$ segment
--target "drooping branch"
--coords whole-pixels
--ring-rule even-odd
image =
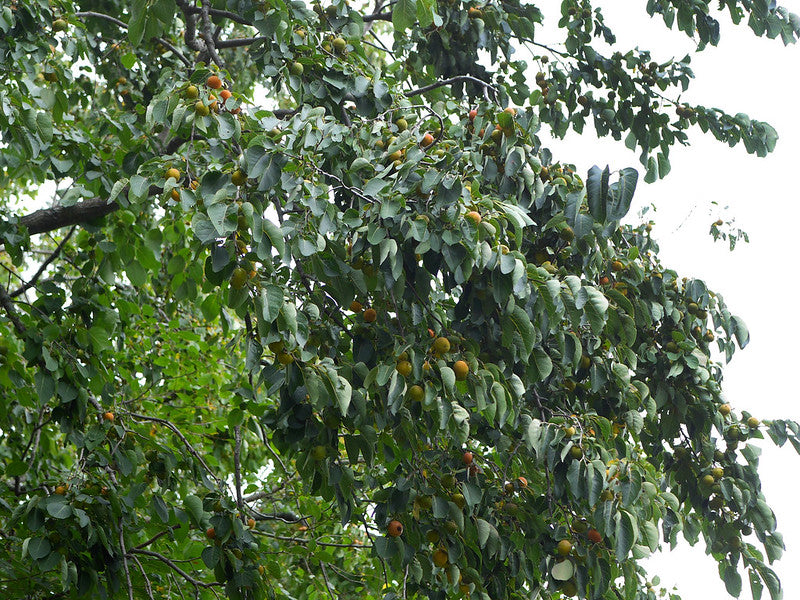
[[[25,284],[16,290],[10,293],[10,297],[13,298],[24,293],[24,292],[33,287],[49,265],[57,258],[65,245],[74,233],[76,227],[74,224],[73,226],[64,238],[50,255],[43,263],[31,279]]]
[[[497,94],[498,90],[494,86],[487,82],[473,76],[467,75],[460,75],[448,79],[435,82],[429,85],[418,88],[405,93],[407,97],[419,95],[440,87],[446,86],[463,81],[468,81],[479,85]]]
[[[74,16],[78,18],[99,18],[110,22],[118,26],[123,29],[127,29],[128,25],[124,22],[110,15],[93,11],[82,11],[74,13]],[[192,64],[190,60],[183,55],[175,46],[163,38],[159,37],[151,38],[161,44],[176,55],[187,67],[191,68]]]
[[[172,569],[189,583],[196,588],[209,588],[222,586],[222,584],[215,582],[204,582],[193,577],[184,571],[174,562],[165,556],[156,552],[134,548],[129,551],[127,555],[139,555],[148,556],[159,560],[168,566]]]

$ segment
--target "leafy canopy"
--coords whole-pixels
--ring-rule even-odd
[[[640,155],[646,182],[668,174],[670,147],[686,143],[693,127],[762,157],[774,148],[777,135],[764,121],[680,101],[692,78],[689,56],[657,63],[647,50],[619,48],[602,12],[587,0],[564,0],[558,23],[546,23],[537,5],[514,0],[478,5],[455,0],[317,4],[220,0],[11,0],[0,7],[0,236],[5,277],[0,287],[0,587],[14,598],[471,598],[475,600],[531,598],[653,599],[657,595],[638,561],[662,546],[703,540],[731,594],[738,595],[746,575],[754,597],[782,595],[770,565],[784,548],[773,514],[759,489],[757,438],[800,446],[798,424],[731,412],[721,395],[721,364],[748,341],[747,328],[701,280],[683,278],[660,262],[649,224],[623,224],[639,179],[637,169],[592,168],[584,177],[541,145],[540,134],[590,130],[621,140]],[[646,11],[696,40],[698,51],[720,40],[720,13],[762,35],[794,43],[800,30],[799,18],[765,0],[647,0]],[[45,209],[33,199],[41,191],[54,199]]]

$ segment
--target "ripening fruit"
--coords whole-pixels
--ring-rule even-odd
[[[114,413],[109,411],[110,412],[105,412],[103,415],[103,419],[109,422],[113,423],[115,418]]]
[[[470,220],[476,225],[477,225],[481,222],[482,218],[482,216],[476,211],[470,211],[466,213],[465,218]]]
[[[391,537],[398,537],[402,535],[404,529],[402,523],[396,520],[392,520],[389,524],[387,530],[387,534]]]
[[[216,535],[215,528],[213,527],[209,527],[206,531],[206,537],[211,540],[215,539]]]
[[[558,542],[557,549],[557,553],[561,556],[568,556],[572,549],[572,543],[568,540],[565,539]]]
[[[432,559],[435,566],[441,568],[445,567],[449,561],[448,554],[445,550],[441,549],[437,549],[432,555]]]
[[[397,126],[399,132],[401,132],[405,131],[408,127],[408,123],[406,119],[401,117],[395,121],[395,125]]]
[[[364,311],[363,316],[365,322],[369,323],[376,322],[377,314],[375,310],[371,308],[369,308]]]
[[[296,61],[290,64],[289,71],[293,76],[302,76],[304,71],[304,67],[302,63]]]
[[[703,486],[707,487],[711,487],[715,482],[715,480],[713,476],[708,474],[703,476],[700,480],[700,484]]]
[[[433,347],[434,351],[439,354],[444,354],[450,351],[451,345],[449,341],[446,337],[438,337],[434,342]]]
[[[247,180],[247,175],[240,169],[236,169],[231,176],[231,180],[234,185],[239,186],[246,184]]]
[[[178,190],[173,188],[170,192],[170,197],[177,203],[180,199],[180,194]]]
[[[405,360],[401,360],[396,364],[396,369],[399,373],[405,377],[407,377],[412,374],[413,369],[412,365],[409,361]]]
[[[176,180],[176,181],[180,179],[181,175],[180,171],[176,168],[172,167],[167,170],[165,174],[165,178],[167,179],[172,178]]]
[[[67,491],[67,486],[62,484],[62,485],[57,486],[54,491],[55,494],[63,496],[66,495]]]
[[[250,529],[254,529],[256,525],[256,523],[255,519],[251,517],[252,518],[249,518],[247,522],[248,526]]]
[[[564,429],[565,434],[565,438],[566,437],[570,438],[576,434],[576,430],[574,426],[569,426]]]
[[[408,395],[409,398],[414,401],[419,402],[423,400],[425,395],[424,389],[419,385],[414,385],[409,388]]]
[[[220,92],[220,96],[223,104],[232,96],[232,93],[228,90],[223,90]]]
[[[747,426],[752,429],[753,429],[757,428],[760,424],[760,420],[755,417],[752,416],[748,418],[747,422]]]
[[[433,136],[429,133],[425,133],[420,143],[420,147],[426,148],[430,146],[433,142],[434,140]]]
[[[621,262],[617,260],[618,261],[613,261],[611,264],[611,270],[615,272],[619,272],[624,270],[624,264]]]
[[[727,416],[731,413],[731,409],[730,405],[726,403],[719,406],[718,410],[723,416]]]
[[[722,478],[724,474],[724,469],[721,467],[716,467],[711,469],[711,474],[715,480],[718,480]]]
[[[245,285],[248,279],[248,275],[246,270],[242,267],[238,267],[234,269],[230,280],[232,289],[242,289]]]
[[[195,105],[195,113],[201,116],[208,116],[210,113],[210,109],[203,101],[198,101]]]
[[[360,313],[364,310],[362,305],[359,301],[355,300],[351,302],[350,307],[350,311],[356,313]]]
[[[473,122],[477,115],[477,110],[475,109],[471,109],[468,114],[469,120]]]
[[[279,352],[276,356],[279,363],[285,366],[294,362],[294,358],[291,354],[284,352]]]
[[[587,538],[593,543],[599,543],[602,541],[602,537],[600,533],[595,529],[589,529],[587,533]]]
[[[333,47],[336,51],[336,52],[340,53],[344,52],[347,46],[346,40],[340,37],[336,37],[332,42]]]
[[[188,99],[197,99],[199,96],[199,91],[197,87],[193,85],[190,85],[186,88],[185,95]]]
[[[475,7],[470,7],[468,11],[468,17],[471,19],[477,18],[481,18],[483,14],[481,10]]]
[[[525,489],[528,487],[528,482],[526,478],[521,476],[517,478],[517,482],[519,483],[520,488]]]
[[[462,460],[465,465],[470,465],[473,463],[474,457],[473,453],[469,451],[465,451],[462,457]]]
[[[207,78],[206,84],[209,88],[214,89],[218,89],[222,87],[222,81],[217,75],[212,75]]]
[[[465,380],[469,372],[469,367],[467,363],[462,360],[458,360],[453,365],[453,370],[455,373],[457,380],[461,381]]]

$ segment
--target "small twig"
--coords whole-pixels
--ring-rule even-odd
[[[191,61],[179,50],[171,43],[165,39],[160,37],[154,37],[153,39],[165,47],[175,55],[187,68],[192,69],[193,65]]]
[[[91,17],[103,19],[113,23],[123,29],[127,29],[128,25],[124,22],[112,16],[106,14],[93,11],[82,11],[74,13],[74,16],[78,18]]]
[[[165,530],[160,532],[152,537],[146,541],[136,546],[135,549],[142,549],[148,546],[156,541],[171,531],[175,530],[180,529],[180,525],[175,525]]]
[[[45,260],[37,271],[29,281],[21,287],[8,294],[12,298],[22,294],[29,289],[34,286],[46,269],[58,256],[77,228],[74,224],[64,238],[46,260]]]

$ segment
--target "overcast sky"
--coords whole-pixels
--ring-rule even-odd
[[[660,244],[662,262],[685,276],[702,278],[724,298],[731,312],[744,318],[751,332],[751,344],[725,368],[724,392],[735,410],[748,410],[760,419],[789,418],[800,420],[800,393],[794,376],[800,356],[798,239],[800,232],[793,228],[800,222],[800,193],[797,177],[800,167],[800,116],[798,110],[800,47],[754,36],[746,26],[734,27],[723,13],[721,44],[696,56],[692,63],[696,78],[683,98],[687,102],[722,108],[732,114],[742,112],[773,125],[781,135],[775,152],[763,159],[747,154],[743,147],[730,148],[697,129],[691,130],[692,146],[674,148],[671,154],[672,171],[665,180],[650,185],[639,183],[635,210],[652,203],[656,206],[654,234]],[[774,565],[782,581],[786,600],[800,599],[800,527],[797,505],[800,458],[788,444],[779,450],[765,438],[761,466],[764,493],[775,513],[787,547],[783,559]],[[622,49],[637,46],[653,50],[656,60],[682,56],[694,46],[683,33],[666,30],[661,21],[647,17],[644,1],[622,2],[618,0],[595,3],[605,7],[606,23],[616,32]],[[662,578],[662,585],[677,585],[684,600],[711,600],[729,598],[702,540],[692,549],[685,543],[673,552],[650,559],[646,568]],[[588,142],[587,136],[574,136],[552,145],[556,157],[576,164],[583,175],[592,164],[617,168],[634,165],[644,175],[636,155],[612,140]],[[732,253],[724,242],[714,243],[707,231],[716,219],[735,220],[735,225],[749,233],[750,244],[740,243]],[[783,0],[780,4],[800,15],[800,0]],[[746,576],[741,598],[751,596]]]

